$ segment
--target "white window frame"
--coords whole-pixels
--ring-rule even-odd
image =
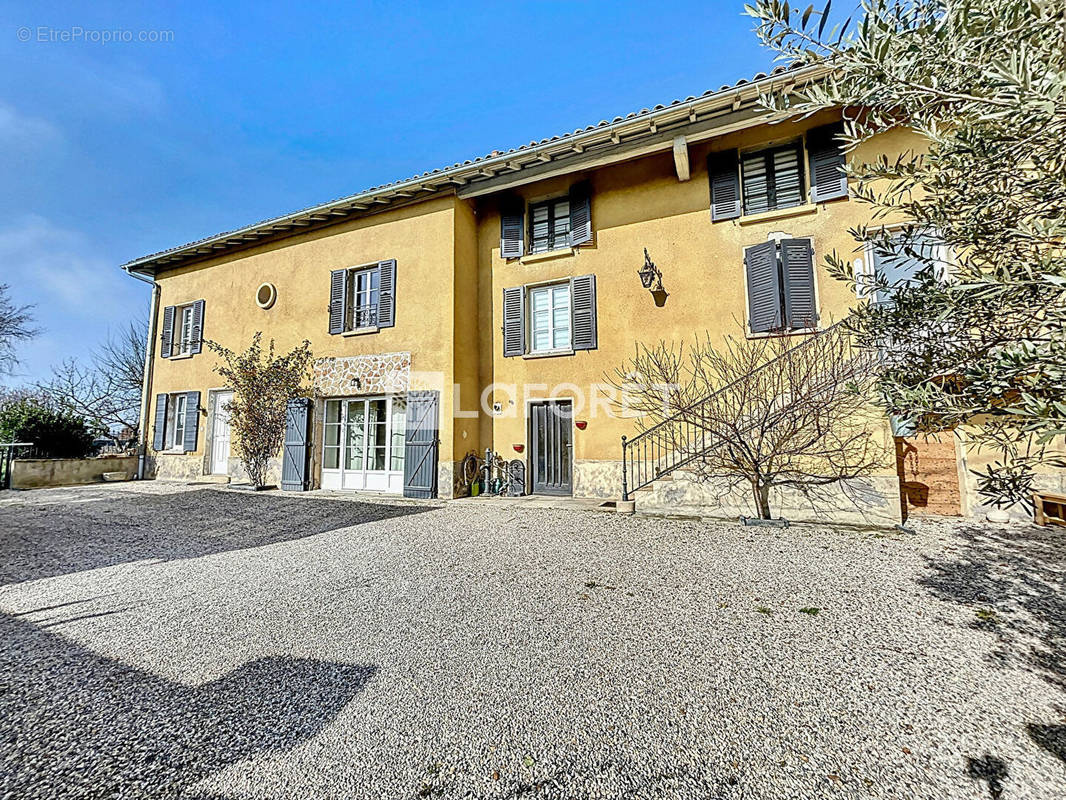
[[[858,299],[865,299],[872,303],[882,303],[888,300],[877,298],[873,286],[876,276],[877,266],[876,262],[877,256],[872,238],[863,242],[862,259],[853,265],[855,278],[855,291]],[[941,282],[949,282],[953,261],[953,250],[941,239],[939,231],[931,230],[927,236],[937,243],[936,259],[939,266],[938,277]],[[879,229],[869,231],[874,237],[886,232],[890,237],[902,231],[904,226],[900,224],[883,226]]]
[[[526,287],[527,319],[527,354],[536,355],[573,352],[573,307],[572,284],[568,282],[557,282]],[[534,294],[548,293],[548,305],[547,314],[548,326],[547,331],[549,345],[541,349],[536,346],[536,311],[534,307]],[[562,329],[555,326],[555,312],[557,307],[555,301],[555,289],[566,288],[567,298],[566,345],[562,346],[555,346],[555,332]]]
[[[346,285],[345,311],[344,332],[372,330],[377,329],[380,298],[381,269],[379,263],[371,266],[355,267],[348,270]],[[369,321],[365,324],[358,324],[357,314],[359,309],[365,307],[369,309]],[[366,276],[366,288],[359,289],[359,278]],[[372,286],[375,276],[378,284],[376,288]],[[360,298],[364,298],[367,302],[362,302]]]
[[[171,424],[168,439],[169,449],[184,451],[184,438],[188,396],[184,393],[175,393],[170,395],[170,406],[174,409],[169,420]]]
[[[191,356],[192,343],[194,304],[191,303],[175,307],[174,329],[172,335],[171,357]]]
[[[390,394],[347,397],[330,397],[323,404],[322,473],[323,488],[386,490],[394,493],[402,492],[406,441],[406,411],[407,397],[403,394]],[[373,401],[385,401],[384,417],[376,422],[384,431],[384,470],[368,469],[371,464],[371,426],[369,408]],[[360,428],[362,447],[359,465],[346,466],[349,430],[354,425],[348,416],[350,402],[363,403],[363,416]],[[326,429],[332,425],[337,432],[337,445],[327,444]],[[327,452],[330,448],[336,451],[337,466],[327,466]],[[337,403],[337,422],[328,422],[330,403]]]

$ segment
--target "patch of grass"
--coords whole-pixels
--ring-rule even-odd
[[[799,612],[807,615],[814,616],[818,614],[821,610],[821,609],[817,607],[804,607],[799,609]]]
[[[764,606],[758,606],[755,610],[759,613],[767,615],[772,615],[772,609]]]
[[[996,625],[1001,621],[995,611],[989,608],[980,608],[975,610],[975,614],[980,622],[989,625]]]

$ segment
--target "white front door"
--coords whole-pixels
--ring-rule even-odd
[[[233,398],[233,392],[218,392],[214,394],[214,402],[211,447],[211,473],[221,475],[228,474],[228,465],[230,454],[230,417],[225,407]]]
[[[406,398],[401,395],[379,397],[331,399],[326,401],[323,435],[322,489],[337,489],[372,490],[391,493],[402,493],[406,411]]]

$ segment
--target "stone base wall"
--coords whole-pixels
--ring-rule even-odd
[[[202,456],[192,453],[188,454],[176,453],[160,453],[151,454],[147,457],[146,470],[146,477],[152,477],[162,480],[185,481],[194,481],[204,477],[204,460]]]
[[[76,459],[16,459],[11,464],[11,489],[26,489],[87,484],[103,481],[104,472],[123,472],[129,480],[136,476],[138,460],[137,456],[110,456],[112,457]]]
[[[820,490],[816,496],[807,497],[795,490],[776,490],[770,494],[773,514],[797,521],[819,521],[882,525],[900,523],[901,511],[898,479],[894,476],[875,476]],[[666,514],[672,513],[735,519],[741,516],[758,516],[747,487],[731,487],[725,482],[703,482],[684,470],[678,470],[666,479],[633,494],[638,511]],[[620,461],[577,460],[574,464],[574,497],[616,499],[621,498],[622,466]]]
[[[873,476],[864,479],[847,481],[827,487],[819,487],[816,493],[806,495],[794,489],[775,489],[770,493],[771,515],[793,521],[816,522],[832,522],[865,525],[893,525],[902,522],[898,479],[894,476]],[[690,474],[680,470],[672,474],[672,479],[657,482],[650,487],[634,494],[637,510],[658,513],[698,514],[704,516],[733,519],[759,516],[748,486],[731,486],[725,481],[698,481]]]
[[[577,497],[592,498],[617,499],[621,497],[622,477],[622,465],[620,461],[598,460],[575,460],[573,467],[574,477],[573,495]]]

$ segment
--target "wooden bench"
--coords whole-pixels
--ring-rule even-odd
[[[1066,526],[1066,495],[1055,494],[1048,492],[1034,492],[1033,497],[1035,522],[1039,525],[1053,525]]]

